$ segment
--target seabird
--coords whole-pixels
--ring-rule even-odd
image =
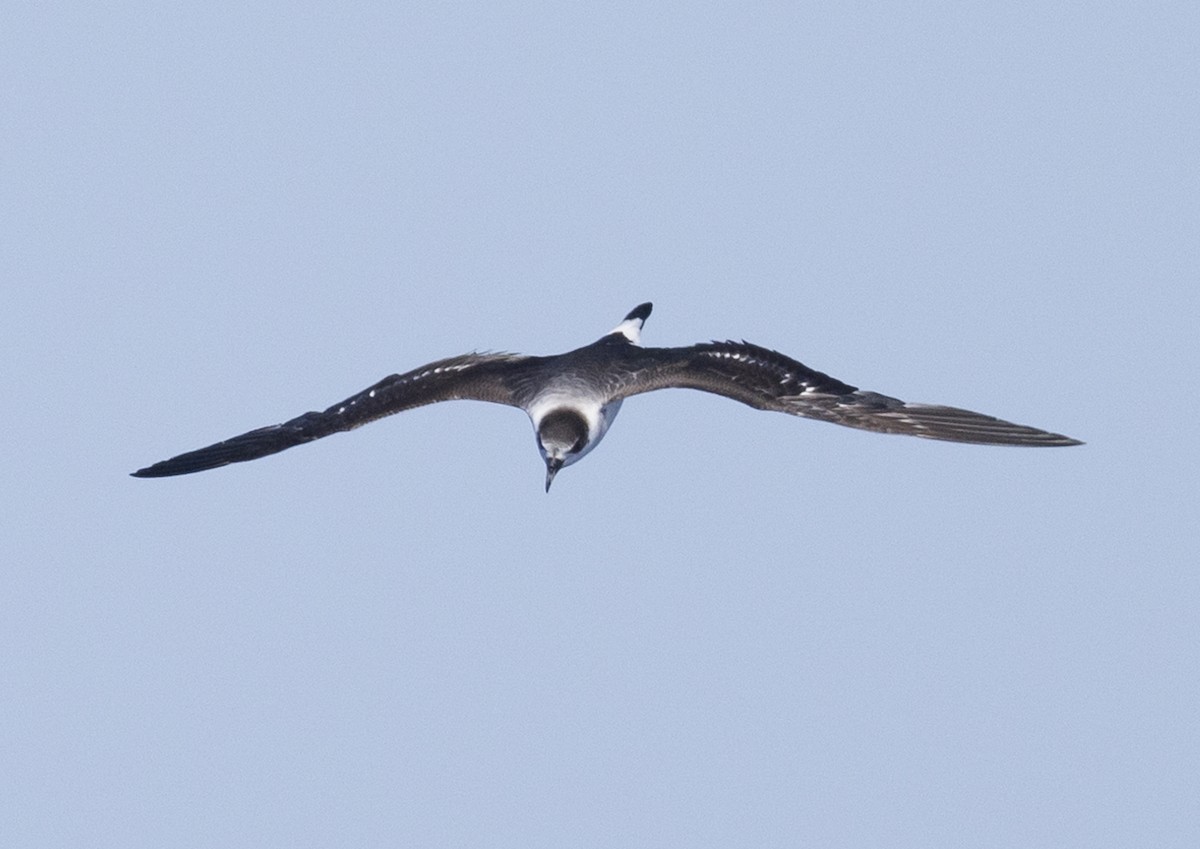
[[[963,443],[1022,446],[1065,446],[1083,444],[1076,439],[954,407],[911,403],[849,385],[775,351],[743,341],[716,341],[684,347],[652,348],[640,346],[641,330],[653,306],[645,302],[631,311],[611,332],[589,345],[555,356],[531,356],[508,353],[472,353],[433,362],[408,372],[390,376],[322,412],[308,412],[283,423],[264,427],[157,463],[132,473],[134,477],[149,478],[187,474],[262,457],[400,412],[436,402],[465,399],[505,404],[523,409],[531,419],[546,470],[546,492],[559,471],[582,458],[602,440],[626,397],[665,388],[690,388],[721,395],[761,410],[776,411],[866,430]]]

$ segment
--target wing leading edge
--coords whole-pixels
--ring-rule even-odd
[[[217,443],[164,460],[132,473],[133,477],[150,478],[187,474],[256,459],[339,432],[351,430],[378,419],[417,407],[448,400],[469,399],[519,406],[509,382],[499,377],[502,370],[532,358],[514,354],[485,353],[464,355],[433,362],[403,374],[394,374],[321,412],[311,411],[282,423],[259,428]]]
[[[1023,446],[1063,446],[1083,444],[1077,439],[966,410],[947,406],[912,403],[852,386],[770,349],[745,342],[724,341],[679,348],[644,348],[642,361],[628,370],[620,392],[621,397],[671,387],[696,389],[728,397],[758,409],[776,411],[865,430],[964,443]]]

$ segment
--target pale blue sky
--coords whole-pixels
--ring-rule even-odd
[[[694,4],[561,4],[17,4],[0,26],[0,355],[5,417],[0,515],[0,833],[5,847],[571,846],[1106,847],[1200,845],[1200,562],[1196,376],[1200,362],[1200,14],[1194,4]],[[131,480],[126,473],[164,457],[334,402],[390,373],[474,348],[553,353],[593,340],[645,299],[656,302],[644,336],[654,346],[746,337],[869,390],[971,408],[1087,440],[1071,450],[990,449],[885,437],[759,412],[701,393],[665,392],[630,400],[603,445],[542,492],[544,471],[526,418],[512,409],[462,403],[428,408],[253,463],[174,480]]]

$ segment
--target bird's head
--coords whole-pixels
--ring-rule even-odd
[[[545,485],[547,493],[555,476],[560,469],[578,460],[586,451],[588,444],[589,425],[584,416],[574,409],[561,408],[552,411],[545,415],[538,424],[537,433],[538,447],[546,465],[547,471]]]

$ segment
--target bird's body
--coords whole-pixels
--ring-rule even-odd
[[[769,349],[744,342],[713,342],[678,348],[642,348],[639,333],[652,308],[648,302],[634,309],[613,331],[591,344],[556,356],[532,356],[502,353],[475,353],[433,362],[405,374],[393,375],[321,412],[309,412],[283,423],[262,428],[169,459],[132,473],[137,477],[160,477],[185,474],[258,458],[409,409],[441,401],[467,399],[506,404],[523,409],[531,418],[547,470],[546,490],[559,469],[580,460],[602,440],[626,397],[667,387],[690,388],[722,395],[763,410],[772,410],[868,430],[965,443],[1028,446],[1062,446],[1080,444],[1078,440],[953,407],[907,403],[878,393],[864,392]]]

